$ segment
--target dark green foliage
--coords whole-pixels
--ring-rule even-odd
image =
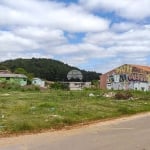
[[[8,68],[7,67],[0,64],[0,70],[8,70]]]
[[[16,68],[14,72],[14,73],[18,74],[22,74],[26,75],[27,73],[25,69],[23,68]]]
[[[56,90],[60,89],[64,90],[68,90],[69,88],[68,84],[57,82],[53,83],[50,87],[52,89],[56,89]]]
[[[16,68],[14,72],[14,73],[19,74],[23,74],[27,76],[27,82],[28,86],[30,83],[31,85],[32,79],[34,76],[34,74],[33,73],[29,73],[23,68]]]
[[[134,96],[133,95],[130,91],[120,91],[115,94],[115,99],[121,100],[125,99],[129,99]]]
[[[40,88],[39,87],[34,85],[20,86],[19,84],[13,83],[1,82],[0,85],[0,90],[3,91],[1,90],[6,91],[40,91]]]
[[[0,66],[2,66],[9,69],[13,72],[20,71],[24,71],[16,68],[21,68],[25,70],[28,74],[31,73],[36,77],[41,77],[39,78],[45,79],[51,81],[67,81],[67,73],[72,70],[75,69],[79,70],[82,72],[84,79],[83,77],[83,81],[87,81],[98,80],[100,74],[99,74],[95,72],[89,72],[82,70],[79,69],[75,67],[72,67],[59,61],[54,60],[50,59],[41,59],[43,58],[39,59],[34,58],[30,59],[22,59],[10,60],[3,62],[0,63]]]
[[[92,85],[94,89],[99,89],[99,80],[92,80]]]

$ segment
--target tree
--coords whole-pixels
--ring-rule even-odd
[[[29,73],[23,68],[15,68],[17,69],[13,72],[17,74],[22,74],[26,75],[28,79],[27,80],[28,84],[31,84],[31,81],[34,76],[34,74],[33,73]]]
[[[99,80],[92,80],[92,84],[94,87],[94,88],[98,89],[99,87],[99,83],[100,85]]]
[[[27,75],[28,74],[26,70],[23,68],[16,68],[14,72],[14,73],[18,74],[22,74]]]
[[[80,70],[83,75],[83,80],[81,81],[87,81],[98,80],[100,74],[98,73],[89,71],[81,70],[78,68],[70,66],[67,64],[63,64],[65,63],[56,60],[40,58],[24,59],[19,59],[21,58],[13,60],[8,60],[0,63],[0,65],[6,66],[8,68],[13,72],[27,75],[30,79],[33,75],[34,76],[47,80],[52,81],[67,81],[67,75],[69,71],[74,70]],[[33,73],[31,74],[29,76],[29,73]]]
[[[8,70],[8,68],[6,66],[0,65],[0,70]]]

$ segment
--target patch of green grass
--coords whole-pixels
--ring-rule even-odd
[[[41,91],[10,91],[4,90],[6,91],[1,91],[0,96],[0,134],[9,133],[13,133],[31,131],[39,131],[43,129],[59,129],[65,126],[71,125],[79,123],[84,123],[95,120],[100,120],[102,119],[118,117],[124,115],[128,115],[137,113],[142,112],[150,111],[150,92],[138,92],[132,91],[133,96],[135,100],[116,100],[113,98],[109,98],[103,97],[103,94],[108,91],[93,90],[73,91],[54,90],[39,92]],[[95,96],[89,98],[89,93],[93,93]]]
[[[133,109],[129,107],[130,108],[123,106],[122,106],[118,108],[118,112],[122,114],[133,114],[137,112]]]

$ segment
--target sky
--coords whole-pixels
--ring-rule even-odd
[[[0,0],[0,61],[18,58],[47,58],[59,60],[70,65],[78,67],[82,69],[104,73],[116,67],[126,64],[150,65],[150,0]]]

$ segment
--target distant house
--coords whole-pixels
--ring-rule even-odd
[[[69,82],[69,89],[72,90],[81,90],[85,88],[90,88],[91,86],[91,82]]]
[[[91,86],[91,82],[65,82],[63,83],[68,85],[70,90],[81,90],[85,88],[90,88]]]
[[[11,73],[8,71],[1,70],[0,73],[0,83],[4,82],[11,83],[20,84],[18,85],[23,86],[27,85],[27,77],[25,75],[21,74],[15,74]]]
[[[41,80],[43,79],[37,78],[33,78],[32,80],[32,84],[40,87],[45,87],[45,81]]]

